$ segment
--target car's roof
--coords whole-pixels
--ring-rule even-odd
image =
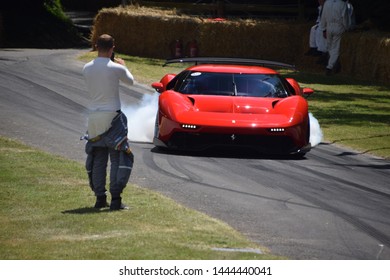
[[[221,64],[202,64],[198,65],[195,65],[188,68],[186,70],[204,72],[225,73],[230,73],[253,74],[277,74],[279,73],[274,70],[269,68],[258,66],[239,65]]]

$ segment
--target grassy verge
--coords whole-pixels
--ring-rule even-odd
[[[310,109],[313,114],[319,121],[326,141],[353,148],[358,153],[366,153],[390,159],[390,87],[383,85],[377,85],[350,79],[351,78],[340,76],[334,76],[328,77],[321,74],[298,73],[295,78],[305,86],[313,88],[316,94],[309,98]]]
[[[273,259],[278,257],[272,255],[243,252],[233,252],[217,251],[212,248],[255,248],[266,252],[265,248],[260,248],[246,239],[227,225],[200,213],[186,208],[154,192],[131,185],[126,188],[124,199],[132,208],[128,211],[112,212],[108,210],[95,210],[92,206],[95,198],[88,186],[85,170],[81,164],[39,151],[10,140],[0,137],[0,259],[116,259]]]
[[[338,75],[332,76],[326,76],[322,73],[318,74],[300,72],[285,74],[294,78],[303,85],[315,89],[315,94],[309,100],[310,110],[319,121],[324,134],[324,140],[328,142],[335,143],[353,148],[358,153],[368,153],[385,158],[390,159],[390,87],[382,85],[374,85]],[[159,81],[162,76],[167,73],[176,73],[183,69],[184,65],[171,65],[164,68],[160,66],[165,62],[163,60],[135,57],[118,54],[118,56],[124,58],[129,68],[140,83],[149,84],[155,81]],[[94,52],[90,52],[83,55],[80,59],[87,61],[94,58],[97,54]]]

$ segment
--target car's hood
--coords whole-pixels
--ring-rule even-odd
[[[284,125],[288,126],[296,124],[302,121],[305,115],[307,116],[307,104],[306,100],[299,96],[293,96],[285,98],[271,98],[251,97],[229,96],[186,95],[171,93],[164,98],[159,107],[163,107],[166,115],[173,120],[182,123],[191,123],[201,125],[234,126],[267,126]]]
[[[256,98],[250,97],[228,96],[214,96],[192,95],[187,96],[193,100],[193,109],[202,112],[230,113],[245,114],[264,114],[268,113],[273,109],[280,99],[272,98]]]

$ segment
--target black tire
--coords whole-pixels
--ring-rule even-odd
[[[294,159],[303,159],[305,156],[307,152],[299,152],[292,155],[293,160]],[[306,138],[308,144],[309,142],[310,144],[310,118],[308,114],[307,135],[307,140]]]

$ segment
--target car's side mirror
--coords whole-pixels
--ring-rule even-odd
[[[162,92],[164,87],[162,83],[160,82],[155,82],[151,84],[152,88],[154,88],[157,92],[161,93]]]
[[[309,96],[314,93],[314,90],[310,88],[303,88],[303,95],[308,96]]]

